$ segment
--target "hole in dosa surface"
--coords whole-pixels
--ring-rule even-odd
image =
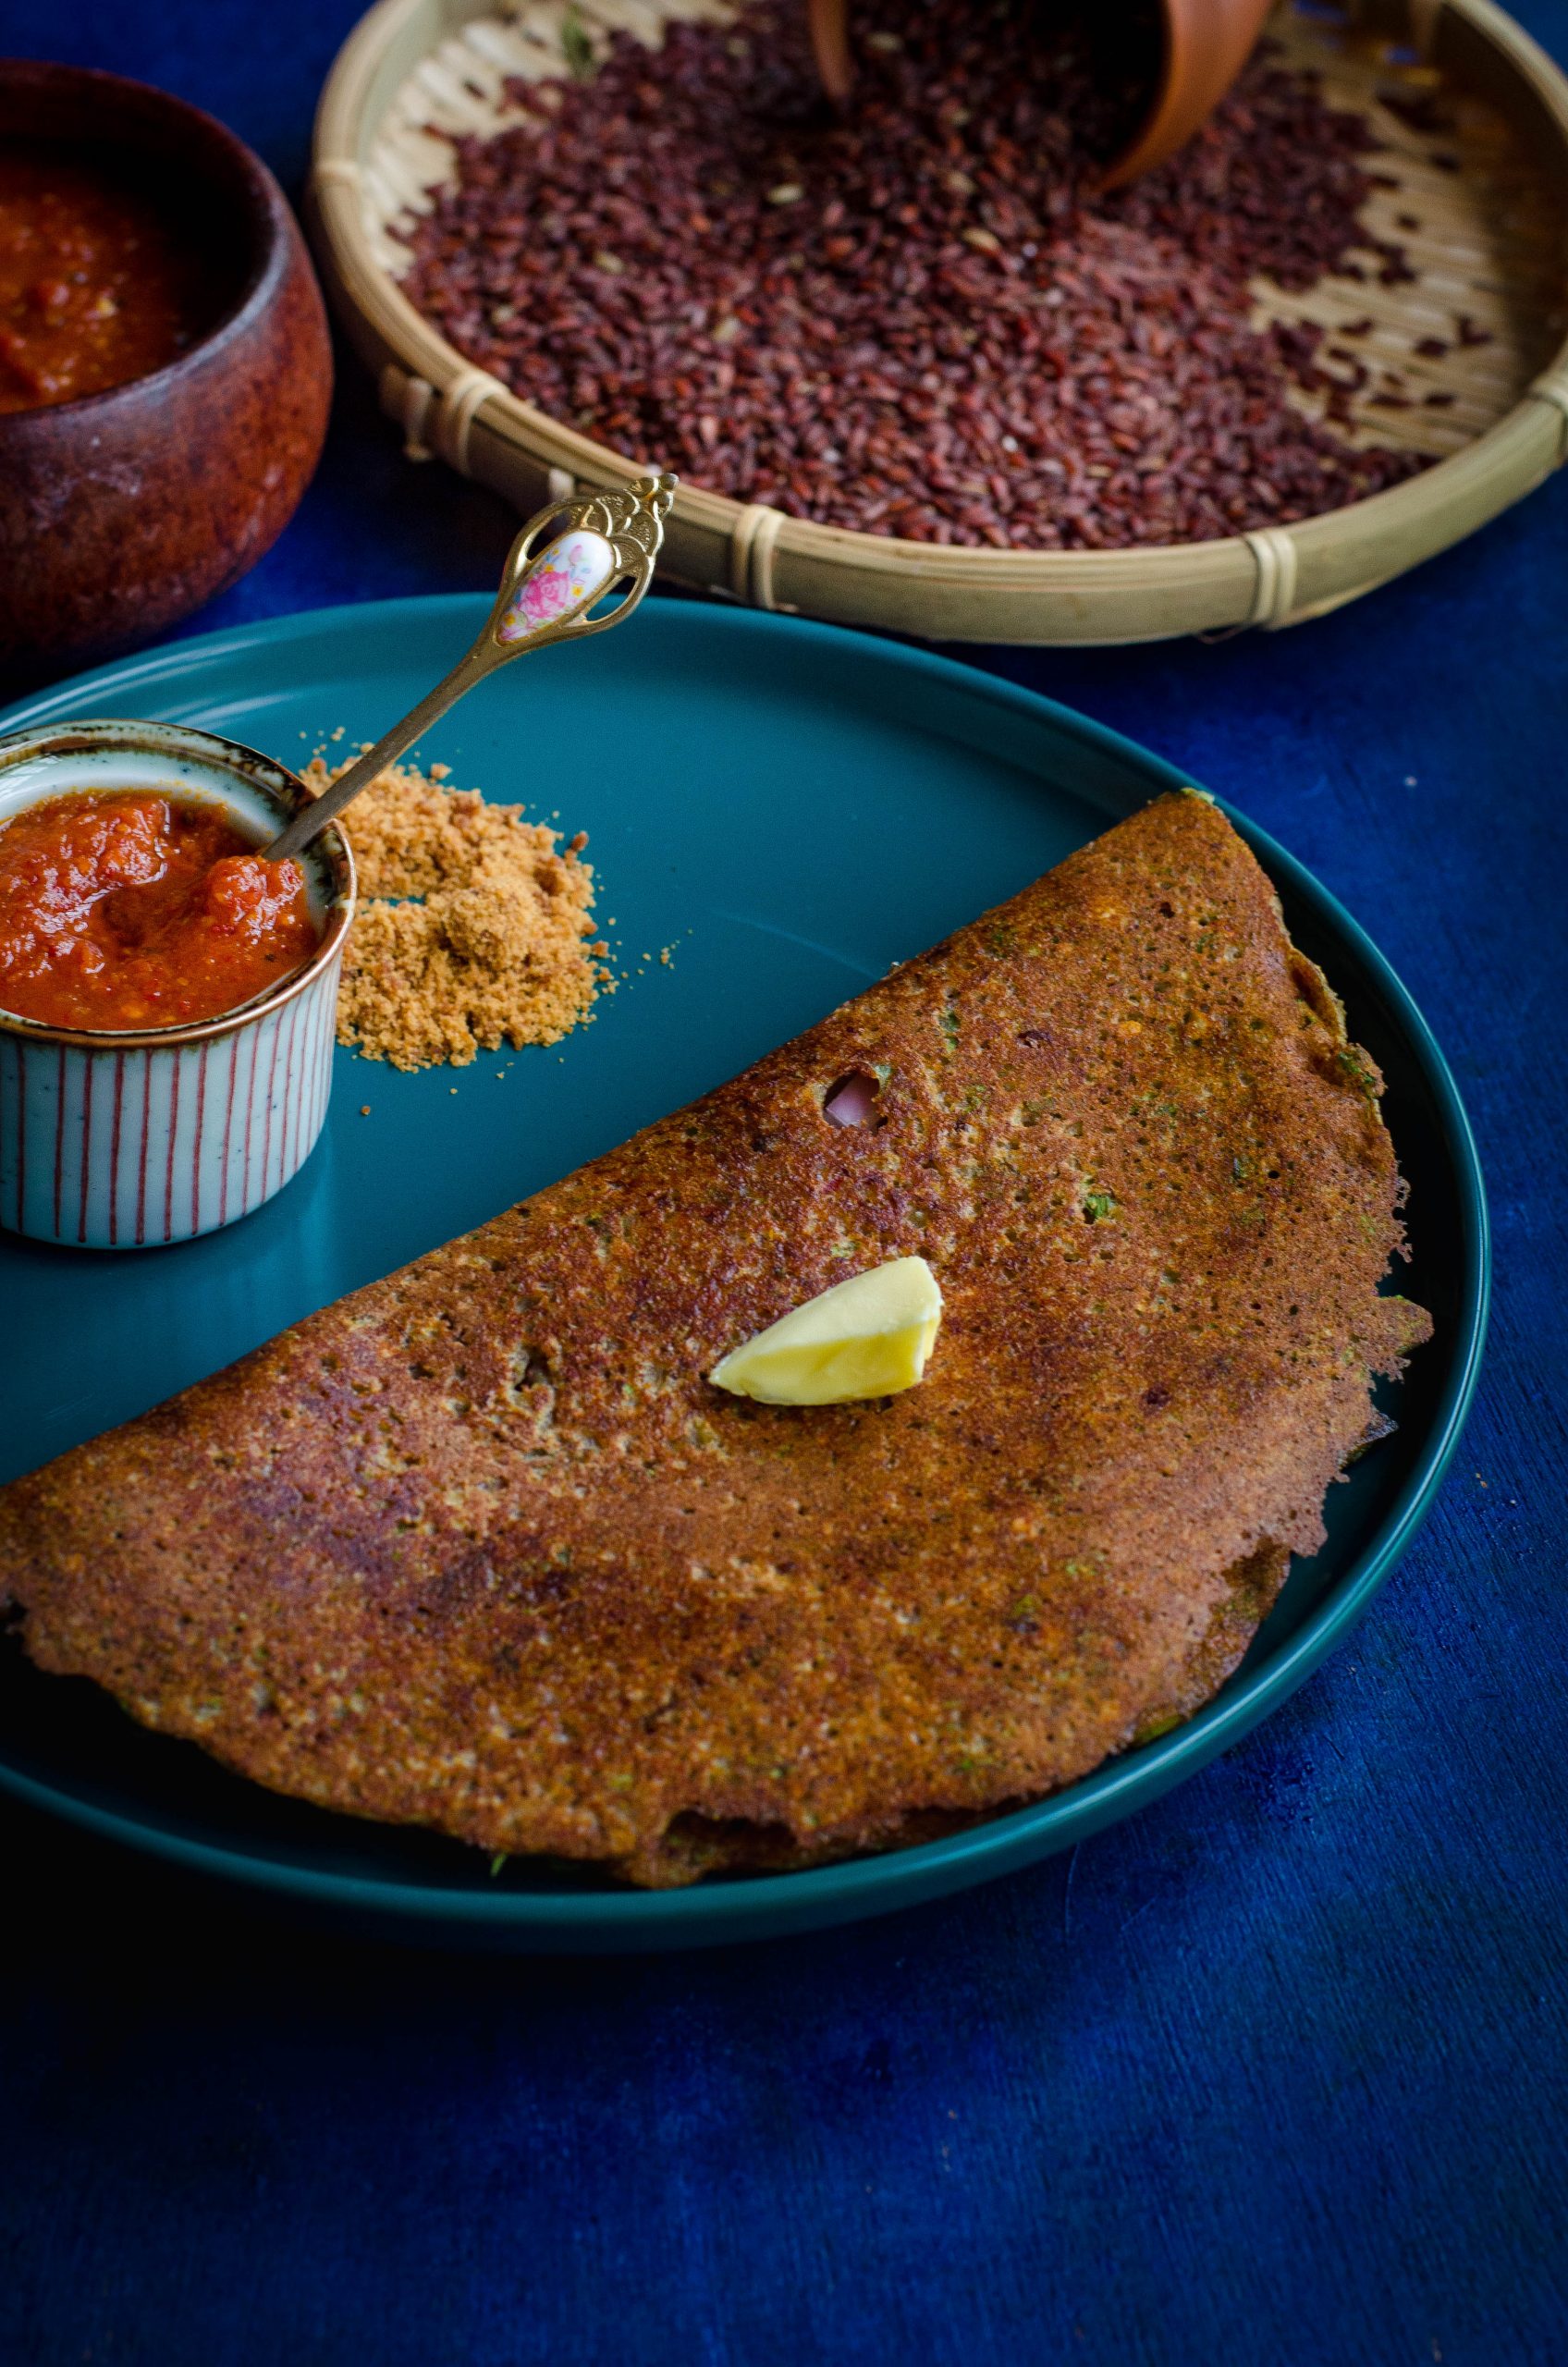
[[[879,1080],[868,1071],[854,1070],[839,1078],[824,1092],[823,1113],[829,1122],[841,1127],[861,1127],[869,1123],[881,1088]]]

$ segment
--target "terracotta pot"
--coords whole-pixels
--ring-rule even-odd
[[[293,512],[320,457],[332,388],[331,353],[324,305],[299,229],[273,176],[245,145],[209,116],[152,88],[104,73],[30,61],[0,61],[0,135],[90,141],[105,159],[150,160],[232,264],[232,289],[214,327],[186,353],[158,372],[79,401],[0,415],[0,664],[75,661],[152,638],[238,579],[268,549]]]
[[[1130,142],[1103,176],[1103,186],[1116,188],[1166,160],[1185,143],[1226,94],[1255,46],[1274,0],[1162,0],[1164,55],[1161,75],[1147,116]],[[825,90],[838,104],[846,101],[853,84],[854,67],[848,37],[847,0],[806,0],[813,47]]]
[[[1183,146],[1229,92],[1255,47],[1274,0],[1162,0],[1164,55],[1161,76],[1150,111],[1132,141],[1104,176],[1104,187],[1119,187],[1161,163]]]

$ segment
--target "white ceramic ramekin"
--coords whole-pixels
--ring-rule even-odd
[[[268,1200],[299,1171],[319,1137],[329,1100],[338,976],[356,892],[352,860],[346,841],[333,827],[301,858],[324,928],[310,963],[239,1010],[202,1023],[143,1032],[58,1030],[0,1011],[0,1224],[35,1238],[89,1248],[123,1249],[182,1242],[237,1220]],[[185,797],[218,801],[261,845],[310,794],[293,773],[243,745],[179,724],[93,720],[0,737],[0,823],[31,803],[75,789],[173,788]]]

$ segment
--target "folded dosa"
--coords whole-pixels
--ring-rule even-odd
[[[1370,1385],[1429,1330],[1422,1311],[1378,1288],[1401,1244],[1399,1174],[1377,1104],[1380,1083],[1318,971],[1290,945],[1269,882],[1214,805],[1194,792],[1161,799],[720,1089],[488,1224],[302,1322],[232,1367],[0,1492],[0,1583],[42,1667],[96,1678],[138,1719],[281,1791],[363,1816],[432,1826],[493,1851],[564,1854],[656,1885],[720,1867],[790,1865],[898,1842],[1057,1788],[1204,1702],[1235,1664],[1297,1552],[1320,1543],[1325,1490],[1369,1431]],[[919,1253],[937,1271],[948,1311],[925,1381],[894,1399],[800,1410],[725,1396],[704,1378],[724,1353],[810,1295],[881,1259]],[[876,1089],[864,1124],[835,1124],[823,1107],[847,1075]]]

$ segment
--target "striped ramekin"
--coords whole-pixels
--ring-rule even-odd
[[[324,932],[308,964],[239,1010],[202,1023],[141,1032],[55,1030],[0,1011],[0,1224],[38,1239],[87,1248],[125,1249],[188,1241],[251,1212],[298,1173],[320,1135],[330,1095],[338,976],[356,892],[352,858],[340,831],[330,827],[302,858]],[[159,789],[219,803],[262,845],[310,794],[293,773],[243,745],[181,725],[118,720],[81,722],[0,737],[0,825],[28,804],[74,790]]]

